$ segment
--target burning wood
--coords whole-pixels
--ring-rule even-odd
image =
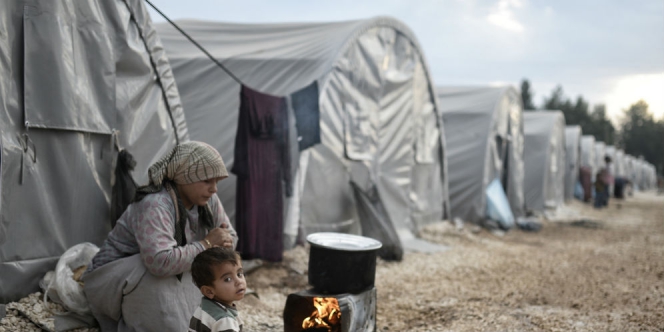
[[[302,329],[321,329],[319,328],[327,329],[328,332],[336,332],[340,331],[341,311],[338,302],[336,298],[313,297],[313,303],[316,310],[308,317],[303,320],[302,325]]]

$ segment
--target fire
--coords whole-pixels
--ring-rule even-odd
[[[302,325],[302,329],[315,328],[327,328],[328,332],[338,331],[340,325],[339,324],[341,317],[340,307],[336,298],[329,298],[315,297],[313,300],[313,304],[316,309],[309,317],[304,319]]]

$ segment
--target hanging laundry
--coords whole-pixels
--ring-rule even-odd
[[[137,164],[134,158],[126,149],[122,149],[119,153],[117,159],[116,168],[114,172],[115,176],[115,182],[112,187],[111,206],[111,228],[115,226],[116,222],[124,212],[129,205],[134,199],[135,194],[138,187],[131,174]]]
[[[301,151],[321,142],[320,135],[319,91],[318,85],[316,81],[302,89],[295,92],[291,95],[291,101],[295,116],[299,150]]]
[[[263,94],[242,85],[238,127],[235,144],[235,159],[231,171],[237,175],[236,208],[236,228],[239,239],[237,248],[245,259],[263,259],[269,261],[281,261],[283,252],[283,192],[290,196],[291,190],[291,182],[287,104],[285,98]]]

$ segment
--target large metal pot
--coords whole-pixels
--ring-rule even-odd
[[[306,239],[310,244],[310,253],[308,269],[308,281],[316,291],[327,294],[358,293],[374,285],[375,277],[377,251],[383,246],[381,242],[371,238],[348,234],[327,232],[309,234]]]

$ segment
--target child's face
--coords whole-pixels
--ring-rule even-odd
[[[206,297],[211,298],[225,305],[230,306],[234,301],[241,300],[244,296],[246,289],[246,281],[244,277],[243,269],[240,260],[237,265],[234,265],[230,262],[224,262],[211,267],[215,277],[212,286],[203,286],[203,292]]]

